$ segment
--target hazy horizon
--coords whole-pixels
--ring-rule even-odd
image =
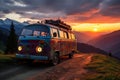
[[[111,32],[120,29],[120,4],[120,0],[83,0],[55,0],[52,2],[49,1],[51,0],[0,0],[0,19],[10,18],[11,19],[16,20],[20,22],[26,21],[31,22],[35,22],[40,21],[46,19],[60,19],[67,23],[68,24],[72,26],[73,30],[78,31],[84,31],[101,32]]]

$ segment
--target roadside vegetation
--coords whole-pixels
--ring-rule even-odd
[[[92,58],[91,62],[84,68],[88,70],[88,72],[84,77],[85,80],[120,80],[120,61],[111,57],[104,55],[99,54],[95,54]]]
[[[0,53],[0,62],[12,62],[15,57],[15,54],[6,54]]]
[[[2,50],[0,53],[0,72],[4,71],[5,70],[10,70],[8,69],[13,68],[11,67],[15,65],[14,61],[15,63],[15,54],[4,54],[4,52]]]
[[[13,58],[15,58],[15,54],[17,52],[17,41],[18,41],[18,38],[15,32],[14,26],[15,27],[12,21],[10,26],[10,32],[8,36],[6,36],[6,39],[0,39],[0,62],[11,62],[11,61],[14,61],[14,59]],[[7,39],[7,40],[6,40]]]

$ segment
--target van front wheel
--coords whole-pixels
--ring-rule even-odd
[[[59,54],[55,54],[53,57],[52,64],[55,65],[59,64],[60,62],[60,58]]]
[[[68,54],[69,59],[73,58],[74,52],[73,50],[72,52]]]

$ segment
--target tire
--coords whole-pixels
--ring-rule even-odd
[[[52,65],[54,66],[60,63],[60,57],[58,53],[54,53],[56,54],[54,55],[52,61]]]
[[[72,52],[68,54],[69,59],[73,58],[74,52],[73,50]]]
[[[70,54],[68,55],[69,59],[73,58],[73,56],[74,55]]]

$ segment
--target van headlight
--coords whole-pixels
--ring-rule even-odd
[[[36,52],[38,53],[42,52],[42,47],[38,46],[36,48]]]
[[[18,51],[22,51],[23,47],[22,49],[22,46],[18,46]]]

